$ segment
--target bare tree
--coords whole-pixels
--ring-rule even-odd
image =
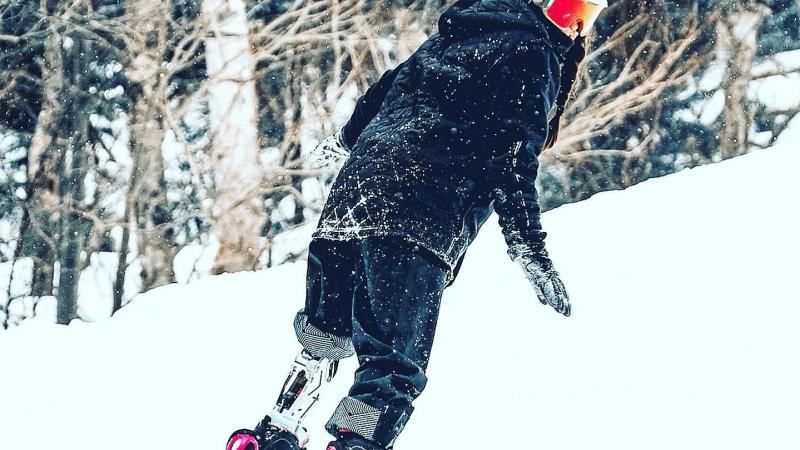
[[[207,90],[212,131],[212,159],[214,164],[216,195],[212,214],[214,231],[220,245],[212,272],[217,273],[255,269],[262,250],[261,232],[265,219],[264,209],[259,194],[259,186],[262,175],[258,158],[259,149],[256,112],[258,103],[254,78],[255,64],[249,38],[249,26],[245,4],[240,0],[202,0],[202,12],[207,21],[209,34],[205,41],[206,63],[209,80]]]
[[[51,212],[57,210],[59,202],[59,185],[58,168],[60,157],[64,150],[60,140],[59,117],[63,109],[63,95],[66,83],[63,67],[61,48],[63,44],[59,28],[54,21],[49,21],[44,30],[50,38],[43,41],[44,56],[40,65],[43,102],[28,153],[28,187],[26,210],[20,232],[22,243],[22,255],[31,257],[33,261],[31,296],[45,296],[53,294],[57,243],[53,240],[56,232],[56,221]],[[40,2],[39,13],[43,17],[49,13],[45,2]]]
[[[42,0],[39,4],[37,26],[26,38],[29,45],[41,44],[42,58],[38,68],[42,100],[42,106],[28,152],[28,198],[21,233],[23,255],[33,257],[34,267],[31,295],[38,296],[57,294],[57,322],[65,324],[77,317],[78,284],[81,271],[85,268],[93,246],[89,244],[93,229],[101,220],[94,210],[93,199],[87,198],[86,181],[94,162],[92,128],[89,117],[98,102],[89,92],[92,62],[99,44],[111,49],[101,25],[96,23],[92,5],[82,2],[55,3]]]
[[[688,139],[682,151],[689,159],[687,166],[702,164],[746,153],[753,145],[750,138],[757,106],[748,96],[757,51],[756,32],[769,11],[757,2],[723,2],[701,15],[694,3],[682,5],[679,18],[658,2],[615,2],[607,13],[620,24],[613,34],[589,52],[583,67],[613,68],[583,73],[574,98],[568,105],[558,143],[542,155],[544,173],[559,188],[542,193],[547,209],[562,203],[581,200],[601,191],[628,187],[653,176],[652,156],[664,148],[665,131],[662,121],[662,108],[679,92],[697,89],[697,77],[721,54],[725,64],[719,88],[724,94],[725,104],[722,115],[710,128],[719,139],[713,145]],[[625,140],[607,139],[614,130],[624,130]],[[669,22],[652,18],[670,18]]]
[[[718,48],[727,58],[726,72],[728,76],[723,78],[721,89],[725,92],[725,106],[723,112],[723,129],[721,134],[720,147],[721,156],[725,159],[747,153],[749,149],[749,134],[756,112],[756,106],[748,97],[748,90],[752,80],[752,73],[757,50],[757,33],[759,25],[770,12],[767,7],[754,1],[744,2],[740,10],[721,19],[717,25]]]
[[[166,112],[170,109],[168,92],[169,82],[179,61],[169,58],[176,55],[174,48],[175,42],[184,47],[196,48],[197,37],[191,33],[189,38],[176,32],[171,20],[171,2],[154,2],[147,0],[129,0],[126,5],[127,11],[123,19],[126,28],[121,30],[128,56],[124,61],[131,102],[128,147],[133,160],[126,196],[123,223],[123,232],[114,287],[114,301],[112,311],[117,311],[122,305],[125,278],[131,242],[131,233],[136,232],[137,256],[141,265],[140,290],[146,291],[175,281],[173,263],[177,250],[174,240],[175,228],[167,196],[162,148],[167,128]]]

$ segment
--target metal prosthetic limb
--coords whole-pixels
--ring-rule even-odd
[[[272,410],[268,415],[271,424],[296,435],[301,447],[305,447],[308,440],[307,430],[300,424],[302,420],[313,405],[319,400],[320,394],[338,371],[338,360],[314,357],[306,350],[302,350],[295,358],[277,401]]]
[[[253,430],[243,429],[234,432],[228,440],[227,450],[304,450],[308,440],[308,434],[301,422],[311,407],[317,403],[324,388],[333,378],[338,368],[338,360],[352,356],[355,352],[351,338],[326,332],[310,323],[307,314],[302,310],[295,316],[294,327],[299,342],[304,349],[296,356],[276,403],[272,410]]]

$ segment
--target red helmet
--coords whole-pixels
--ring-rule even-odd
[[[560,27],[569,29],[576,25],[581,35],[586,35],[594,24],[602,10],[608,6],[607,0],[544,0],[542,7],[549,19]]]

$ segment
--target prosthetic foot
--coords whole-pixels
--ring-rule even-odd
[[[300,450],[305,448],[308,441],[308,432],[301,422],[312,406],[318,402],[321,393],[338,371],[338,360],[354,354],[350,340],[323,332],[307,322],[307,317],[301,311],[295,320],[295,329],[298,339],[304,348],[295,358],[273,409],[252,430],[246,429],[236,430],[229,439],[226,450]]]
[[[293,450],[305,448],[308,439],[307,431],[301,424],[302,419],[314,404],[319,400],[320,394],[336,373],[338,368],[338,360],[314,357],[307,350],[302,350],[295,358],[277,401],[271,412],[252,430],[242,429],[233,433],[228,442],[227,450]]]

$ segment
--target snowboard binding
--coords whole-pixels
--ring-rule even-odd
[[[307,430],[301,425],[301,421],[312,406],[317,402],[324,387],[332,380],[338,369],[338,360],[316,357],[306,350],[303,350],[296,356],[273,410],[252,430],[242,429],[235,431],[228,440],[226,450],[301,450],[306,447],[308,440]]]
[[[299,450],[301,449],[297,436],[281,428],[269,423],[269,417],[267,417],[253,430],[243,429],[235,431],[228,440],[226,450]]]

